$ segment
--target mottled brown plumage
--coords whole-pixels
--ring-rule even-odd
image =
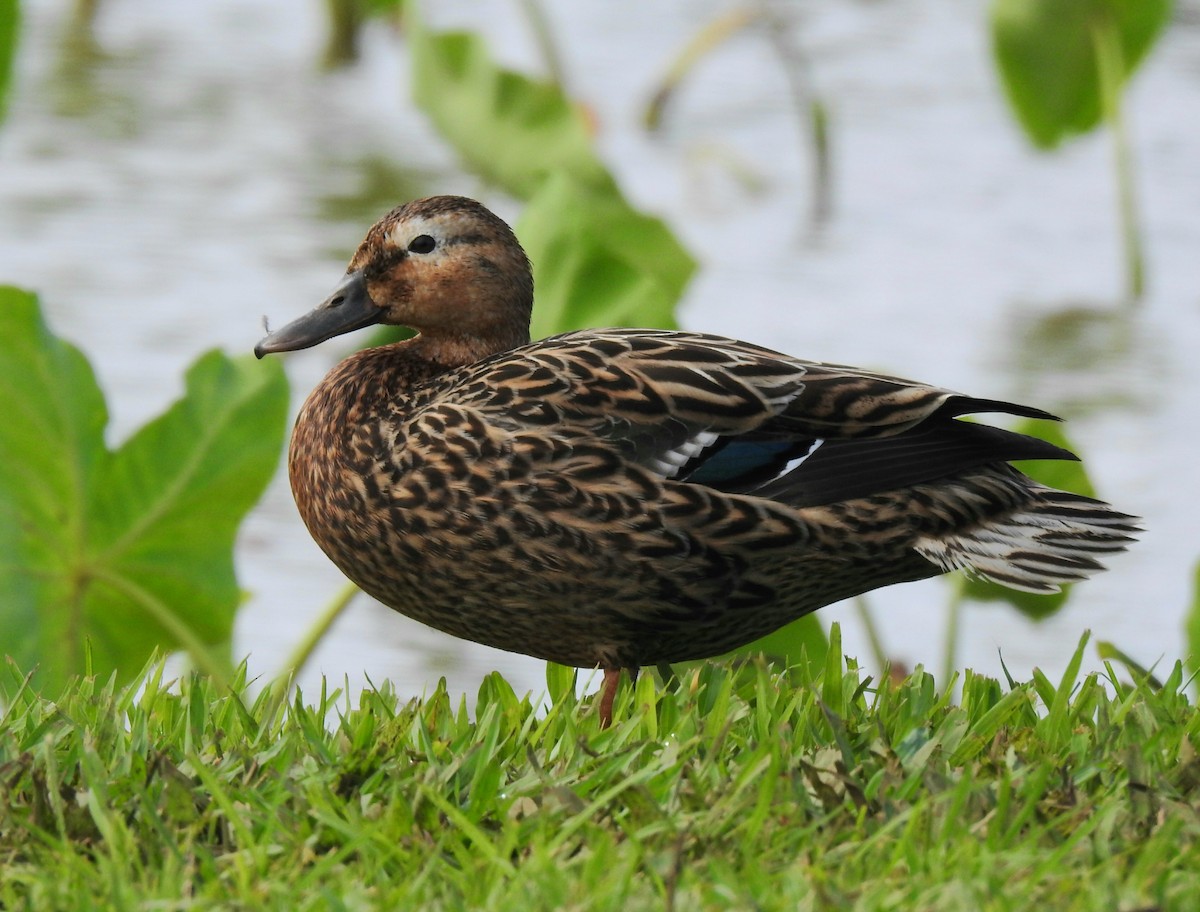
[[[320,546],[353,581],[385,605],[456,636],[570,665],[605,669],[604,715],[621,669],[712,656],[743,645],[822,605],[895,582],[920,579],[960,566],[1013,587],[1046,592],[1100,569],[1096,556],[1121,550],[1138,528],[1134,519],[1094,500],[1042,487],[1006,464],[1013,459],[1074,457],[1042,441],[955,418],[968,412],[993,411],[1049,418],[1042,412],[847,367],[801,361],[747,343],[696,333],[625,329],[578,331],[529,344],[532,281],[526,257],[507,225],[475,201],[439,196],[398,207],[370,229],[337,291],[318,309],[262,340],[257,354],[301,348],[370,323],[401,324],[419,332],[412,340],[359,352],[337,365],[308,398],[298,418],[288,461],[299,513]]]

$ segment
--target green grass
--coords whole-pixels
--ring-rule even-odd
[[[80,678],[54,702],[22,690],[0,723],[0,902],[4,909],[665,909],[1193,909],[1200,900],[1200,721],[1177,666],[1160,687],[1077,676],[1083,644],[1062,680],[1009,685],[967,672],[956,704],[921,670],[902,682],[874,681],[841,656],[836,634],[829,664],[814,680],[761,667],[705,666],[666,688],[648,674],[618,696],[617,725],[601,732],[589,699],[578,701],[557,670],[550,683],[558,701],[548,710],[537,709],[495,674],[483,682],[474,714],[440,687],[426,699],[401,702],[386,685],[351,702],[331,692],[282,704],[190,676],[169,687],[156,666],[132,689]]]

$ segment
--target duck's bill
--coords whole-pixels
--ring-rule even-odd
[[[261,358],[266,354],[304,349],[338,335],[381,322],[384,312],[371,301],[361,269],[348,273],[330,296],[312,311],[269,334],[257,344],[254,350],[256,357]]]

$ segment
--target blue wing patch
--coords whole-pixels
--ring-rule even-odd
[[[792,471],[817,449],[822,442],[820,438],[775,440],[724,438],[719,445],[712,447],[697,457],[680,472],[680,479],[728,491],[747,491]]]

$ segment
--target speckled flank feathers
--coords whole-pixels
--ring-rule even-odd
[[[562,663],[606,669],[605,703],[610,707],[617,670],[715,655],[749,642],[822,605],[891,583],[919,579],[961,567],[1016,588],[1048,592],[1100,569],[1097,558],[1123,549],[1138,530],[1136,520],[1100,502],[1040,486],[1008,465],[1008,460],[1074,457],[1048,443],[955,418],[981,410],[1050,418],[1036,409],[978,398],[848,367],[801,361],[746,343],[698,333],[629,329],[590,330],[528,343],[532,282],[526,257],[506,224],[476,202],[458,197],[436,197],[398,207],[370,230],[336,293],[318,309],[264,339],[257,353],[298,349],[370,323],[402,324],[419,331],[410,341],[359,352],[340,363],[314,390],[298,417],[289,457],[292,488],[303,519],[325,553],[365,591],[408,616],[465,639]]]

